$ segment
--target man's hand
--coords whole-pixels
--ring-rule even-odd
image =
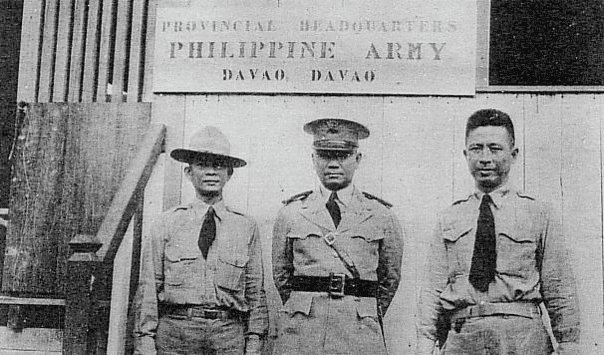
[[[555,353],[553,354],[562,355],[582,354],[579,344],[574,342],[562,342],[564,343],[559,343],[559,345]]]
[[[263,342],[258,334],[251,334],[247,337],[246,341],[246,345],[245,354],[248,355],[260,355],[263,346]]]

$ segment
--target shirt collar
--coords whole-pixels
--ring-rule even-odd
[[[500,186],[496,189],[489,193],[493,202],[493,204],[497,209],[501,208],[502,204],[504,203],[505,199],[510,193],[510,192],[514,190],[513,186],[509,182]],[[479,190],[476,190],[474,195],[480,202],[485,193]]]
[[[355,188],[353,184],[349,184],[348,186],[342,189],[336,191],[338,198],[338,202],[345,207],[348,207],[352,199],[353,193]],[[320,193],[323,200],[327,202],[330,196],[332,191],[328,189],[321,185],[320,188]]]
[[[201,216],[205,216],[210,206],[212,206],[214,210],[216,216],[218,220],[222,220],[222,216],[226,213],[226,206],[223,199],[212,205],[207,204],[201,200],[197,198],[192,204],[195,211]]]

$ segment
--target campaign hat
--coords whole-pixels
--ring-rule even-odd
[[[190,140],[188,148],[179,148],[171,151],[170,156],[174,159],[181,162],[190,164],[208,160],[224,160],[228,162],[235,168],[242,167],[247,164],[245,160],[235,157],[230,154],[230,144],[227,138],[217,127],[207,126],[194,133]]]

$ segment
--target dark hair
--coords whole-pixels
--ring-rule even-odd
[[[494,109],[482,109],[475,112],[468,118],[465,135],[466,139],[471,131],[479,127],[488,126],[499,126],[503,127],[507,130],[510,137],[512,146],[515,144],[515,137],[513,124],[508,114],[502,111]]]

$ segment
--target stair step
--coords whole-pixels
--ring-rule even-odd
[[[37,305],[42,306],[46,305],[53,306],[65,306],[65,299],[47,298],[30,298],[22,297],[4,296],[0,295],[0,304],[19,305]]]
[[[0,355],[9,354],[13,355],[24,354],[32,355],[35,354],[61,354],[62,350],[62,344],[63,332],[61,329],[47,328],[25,328],[19,331],[15,331],[7,327],[0,327]]]

